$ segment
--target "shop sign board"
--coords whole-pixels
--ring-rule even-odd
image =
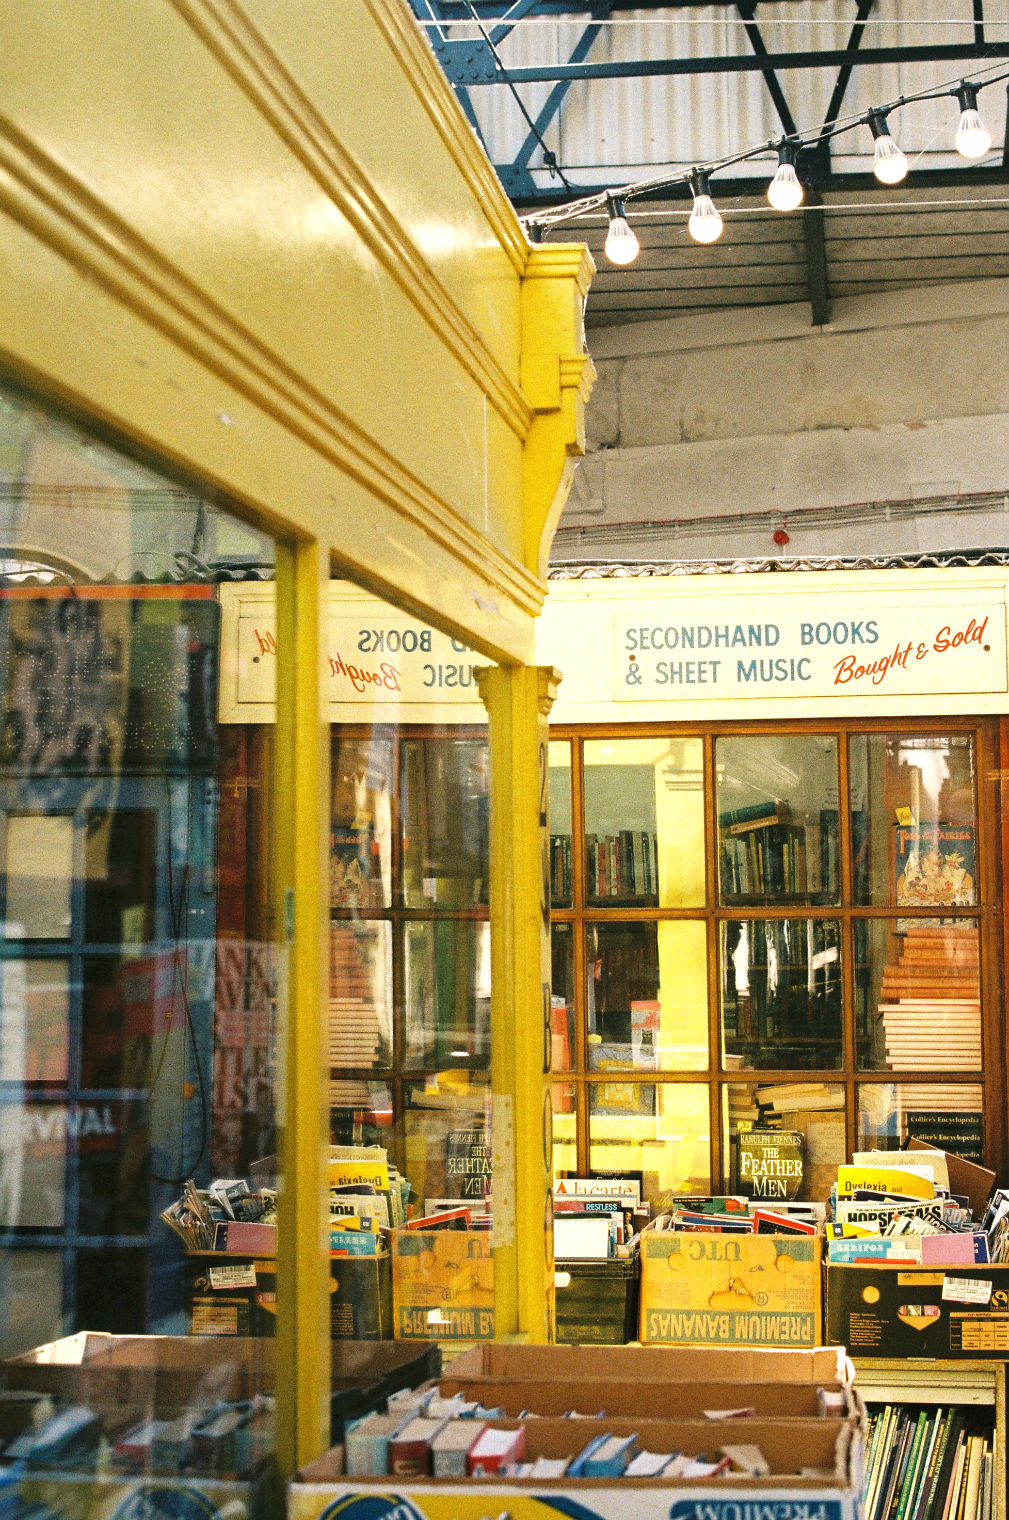
[[[673,700],[686,688],[710,687],[714,693],[746,701],[783,688],[810,696],[924,694],[937,690],[982,693],[1005,683],[1006,660],[1005,606],[983,599],[961,607],[879,603],[868,617],[846,592],[795,605],[769,595],[755,596],[723,609],[690,599],[613,615],[613,698],[619,702],[655,699]]]
[[[965,569],[928,572],[910,570],[613,578],[553,582],[537,631],[537,660],[559,667],[564,676],[552,716],[554,722],[625,721],[659,716],[733,718],[831,714],[1009,711],[1006,594],[1009,578],[1003,570]]]
[[[920,712],[925,698],[930,713],[1009,710],[1006,572],[1000,569],[952,569],[947,571],[885,570],[759,575],[708,575],[552,581],[537,631],[537,661],[564,673],[551,722],[620,721],[661,716],[727,718],[820,714]],[[324,676],[333,721],[432,721],[437,713],[464,724],[486,722],[473,671],[484,661],[460,642],[344,582],[333,582]],[[277,644],[274,593],[272,585],[222,585],[221,722],[272,722]]]
[[[430,721],[437,711],[448,709],[454,722],[487,722],[477,689],[475,669],[485,662],[459,641],[344,584],[333,582],[324,669],[325,690],[333,721],[371,721],[391,714],[402,721]],[[221,722],[273,722],[277,647],[275,600],[273,586],[224,586],[221,590],[225,671],[221,691]]]

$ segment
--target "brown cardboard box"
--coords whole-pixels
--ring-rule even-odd
[[[383,1501],[390,1517],[396,1504],[421,1520],[471,1520],[505,1511],[515,1520],[536,1520],[559,1509],[593,1520],[660,1520],[703,1513],[721,1517],[740,1516],[756,1505],[762,1515],[830,1515],[839,1520],[852,1520],[859,1513],[862,1472],[862,1429],[857,1421],[832,1419],[786,1421],[757,1419],[746,1421],[746,1440],[761,1447],[772,1473],[760,1479],[738,1472],[722,1474],[714,1484],[683,1479],[558,1479],[525,1481],[512,1477],[474,1480],[459,1478],[409,1480],[397,1486],[395,1498],[388,1497],[389,1478],[349,1479],[342,1476],[341,1452],[337,1449],[303,1468],[288,1489],[288,1520],[317,1520],[323,1513],[378,1514]],[[715,1425],[705,1420],[531,1418],[525,1423],[527,1461],[543,1457],[571,1459],[596,1435],[637,1435],[639,1449],[709,1455],[723,1443],[739,1439],[738,1424]],[[488,1422],[498,1429],[517,1429],[519,1421],[501,1420]],[[600,1389],[589,1380],[577,1379],[582,1388],[596,1396]]]
[[[953,1193],[967,1196],[973,1215],[979,1220],[982,1216],[996,1179],[996,1172],[949,1152],[943,1152],[946,1162],[950,1188]],[[935,1148],[922,1141],[910,1140],[907,1149],[912,1150],[931,1150]]]
[[[815,1346],[821,1344],[821,1239],[815,1236],[744,1235],[647,1229],[641,1235],[640,1339],[645,1343],[704,1345]]]
[[[982,1265],[951,1268],[922,1268],[883,1263],[859,1264],[827,1263],[825,1270],[826,1326],[828,1339],[843,1340],[853,1357],[896,1357],[1009,1359],[1009,1265]]]
[[[560,1417],[573,1410],[580,1415],[593,1415],[602,1407],[608,1414],[621,1417],[686,1418],[701,1410],[726,1411],[743,1406],[754,1409],[758,1417],[817,1418],[821,1414],[817,1388],[807,1384],[711,1382],[637,1379],[593,1381],[584,1386],[563,1380],[549,1381],[531,1380],[473,1381],[451,1375],[451,1371],[438,1382],[445,1397],[460,1392],[512,1417],[526,1410],[543,1416]],[[849,1388],[841,1390],[849,1414],[856,1410],[853,1391]]]
[[[101,1412],[127,1407],[138,1420],[143,1410],[165,1416],[189,1406],[221,1399],[238,1400],[275,1389],[275,1340],[233,1337],[209,1338],[154,1336],[120,1336],[94,1332],[81,1332],[12,1357],[3,1364],[8,1387],[47,1393],[64,1402],[87,1404]],[[376,1401],[399,1389],[414,1387],[436,1375],[440,1368],[440,1349],[431,1342],[403,1346],[390,1342],[336,1340],[331,1342],[331,1406],[334,1420],[376,1405],[356,1396],[374,1390]]]
[[[511,1382],[565,1382],[573,1389],[576,1383],[640,1381],[654,1386],[660,1382],[725,1384],[740,1390],[752,1384],[774,1383],[846,1388],[855,1376],[843,1344],[801,1349],[703,1347],[623,1346],[603,1347],[575,1346],[533,1346],[497,1343],[477,1346],[447,1363],[441,1380],[443,1387],[473,1389],[473,1397],[480,1396],[480,1384]],[[738,1397],[724,1398],[721,1403],[738,1404]]]

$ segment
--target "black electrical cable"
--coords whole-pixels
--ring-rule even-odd
[[[556,156],[548,147],[535,123],[527,110],[507,69],[476,11],[472,0],[465,0],[471,16],[494,59],[503,81],[507,84],[529,128],[543,152],[545,165],[550,173],[559,177],[565,188],[570,190],[574,188],[569,181],[557,161]]]

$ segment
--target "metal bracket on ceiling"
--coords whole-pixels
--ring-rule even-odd
[[[515,202],[526,203],[534,201],[538,198],[539,188],[527,164],[523,163],[513,163],[511,164],[495,164],[495,170],[507,195]]]
[[[453,85],[463,85],[492,82],[498,75],[497,65],[492,49],[484,38],[473,38],[454,40],[436,36],[431,39],[434,50],[440,61],[447,77]]]

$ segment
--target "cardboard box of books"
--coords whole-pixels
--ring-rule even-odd
[[[641,1236],[640,1338],[642,1342],[718,1346],[818,1346],[821,1342],[821,1238],[814,1235],[783,1236],[647,1229]]]
[[[1009,1265],[985,1265],[939,1268],[915,1267],[892,1263],[828,1263],[825,1269],[826,1339],[844,1342],[852,1356],[1009,1359]]]
[[[739,1520],[755,1504],[776,1520],[855,1520],[859,1514],[863,1456],[861,1426],[851,1420],[748,1421],[744,1429],[732,1421],[714,1431],[710,1422],[612,1419],[532,1419],[524,1421],[461,1419],[453,1423],[473,1427],[460,1460],[460,1442],[441,1439],[447,1425],[438,1419],[414,1420],[389,1437],[386,1473],[369,1478],[345,1476],[340,1447],[302,1470],[288,1490],[288,1520],[318,1520],[339,1515],[341,1520],[478,1520],[505,1513],[513,1520],[529,1520],[561,1514],[592,1520]],[[452,1449],[446,1470],[460,1475],[434,1478],[434,1465],[448,1445]],[[590,1381],[584,1391],[597,1395]]]
[[[392,1270],[393,1274],[393,1321],[395,1338],[405,1340],[465,1341],[493,1339],[495,1333],[494,1274],[490,1232],[482,1230],[450,1229],[413,1230],[405,1228],[393,1232]]]

